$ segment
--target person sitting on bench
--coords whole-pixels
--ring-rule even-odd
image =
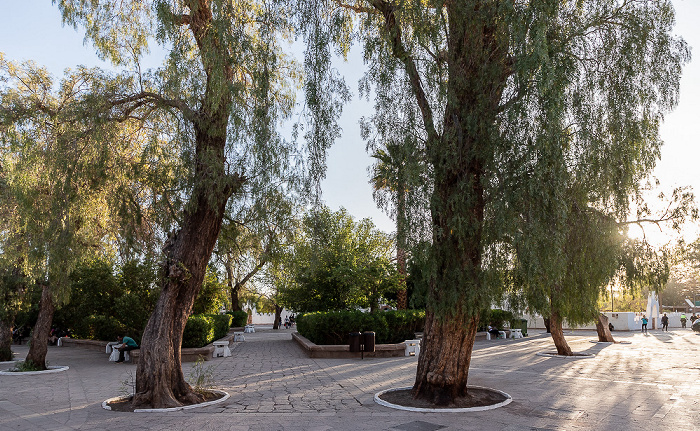
[[[119,359],[115,362],[120,363],[124,362],[125,358],[124,352],[130,351],[138,348],[137,343],[131,338],[127,336],[121,336],[121,335],[116,338],[122,344],[116,348],[119,352]]]

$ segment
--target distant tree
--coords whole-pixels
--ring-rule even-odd
[[[23,263],[18,267],[22,274],[40,286],[42,291],[38,318],[32,332],[32,341],[26,360],[41,369],[45,368],[46,347],[55,307],[66,302],[70,296],[70,275],[77,264],[88,257],[101,253],[110,253],[109,246],[103,239],[114,232],[116,218],[114,202],[121,195],[118,191],[125,181],[132,143],[137,141],[128,128],[90,116],[91,90],[111,85],[115,81],[104,81],[98,71],[82,69],[67,74],[55,92],[53,81],[46,71],[31,63],[16,65],[0,57],[0,73],[6,84],[0,91],[0,154],[6,186],[2,205],[14,205],[13,214],[5,228],[10,233],[2,245],[3,251],[12,252],[11,260]]]
[[[377,230],[368,218],[357,222],[343,209],[333,212],[325,206],[311,211],[304,217],[301,228],[283,262],[285,267],[276,274],[281,303],[293,310],[302,312],[340,310],[363,307],[375,310],[386,291],[395,291],[398,281],[396,268],[391,261],[391,253],[395,243],[390,236]]]

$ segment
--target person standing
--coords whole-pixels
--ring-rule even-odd
[[[682,313],[680,317],[680,321],[681,321],[682,328],[686,328],[686,323],[687,321],[685,313]]]
[[[669,320],[667,315],[665,312],[661,319],[662,327],[662,331],[664,331],[668,332],[668,324]]]
[[[122,344],[116,348],[119,352],[119,359],[115,362],[120,363],[124,362],[125,358],[124,352],[127,352],[138,348],[137,343],[131,338],[127,336],[121,336],[121,335],[116,338]]]
[[[642,333],[646,333],[648,332],[647,328],[648,320],[645,315],[643,315],[642,320]]]

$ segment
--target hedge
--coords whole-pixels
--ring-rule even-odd
[[[227,335],[231,321],[231,316],[227,314],[202,314],[190,316],[184,329],[182,347],[185,348],[196,348],[203,347],[210,343]]]
[[[305,337],[316,344],[323,345],[348,344],[348,333],[355,332],[373,331],[376,335],[376,344],[399,343],[415,337],[414,333],[423,331],[425,320],[425,311],[403,310],[371,313],[364,313],[360,311],[343,311],[317,312],[299,315],[296,320],[298,332]]]
[[[226,314],[232,316],[231,327],[244,327],[247,323],[248,315],[246,311],[227,311]]]

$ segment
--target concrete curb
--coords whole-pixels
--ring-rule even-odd
[[[47,370],[37,371],[28,371],[24,372],[16,371],[12,371],[6,370],[0,371],[0,375],[28,375],[49,374],[56,373],[66,371],[69,369],[69,366],[49,366]]]
[[[135,409],[133,413],[155,413],[174,412],[202,407],[205,407],[213,405],[226,401],[230,396],[227,392],[214,389],[210,389],[209,391],[221,394],[223,394],[223,397],[215,400],[202,403],[177,407],[168,408],[146,409]],[[106,410],[112,410],[108,403],[129,398],[131,395],[127,396],[115,397],[106,400],[102,402],[102,408]]]
[[[506,397],[506,400],[496,404],[488,406],[484,406],[464,408],[422,408],[403,406],[390,403],[379,398],[382,394],[395,391],[411,389],[411,387],[394,388],[378,392],[374,396],[374,402],[383,406],[395,409],[415,412],[448,413],[459,413],[491,410],[505,406],[509,404],[513,401],[511,396],[504,392],[494,389],[485,387],[468,385],[469,388],[483,389],[499,393]]]
[[[538,356],[553,358],[574,359],[584,359],[593,358],[597,355],[593,354],[574,353],[574,355],[570,356],[564,355],[560,355],[555,353],[543,352],[539,352],[535,354]]]

